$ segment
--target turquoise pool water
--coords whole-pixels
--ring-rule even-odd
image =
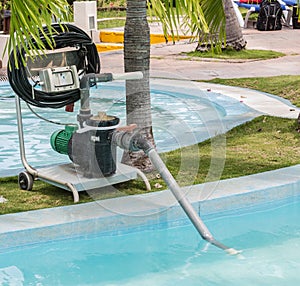
[[[204,217],[209,228],[221,242],[244,251],[240,257],[230,256],[203,241],[192,226],[188,222],[176,221],[167,225],[163,222],[159,225],[152,226],[139,230],[124,230],[117,233],[101,233],[91,236],[80,237],[10,249],[0,254],[0,285],[159,285],[198,285],[285,285],[294,286],[299,285],[300,281],[299,271],[300,267],[300,197],[295,197],[281,201],[259,205],[255,207]]]
[[[167,151],[202,141],[212,136],[222,133],[231,128],[255,117],[259,114],[239,101],[220,94],[201,90],[192,86],[185,88],[163,85],[153,83],[151,87],[153,130],[156,143],[159,152]],[[0,83],[0,176],[16,174],[23,167],[20,160],[16,120],[14,95],[8,83]],[[49,141],[50,134],[55,131],[64,127],[51,124],[38,118],[29,111],[26,105],[22,103],[22,110],[27,160],[34,167],[66,162],[67,157],[52,151]],[[91,98],[92,112],[105,111],[109,114],[117,116],[121,119],[121,125],[125,125],[125,102],[124,83],[115,82],[100,85],[97,89],[91,89]],[[61,109],[40,109],[33,109],[45,118],[63,123],[76,123],[76,112],[68,113]],[[75,104],[77,110],[79,104]]]

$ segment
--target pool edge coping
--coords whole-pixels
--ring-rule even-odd
[[[100,232],[113,234],[130,229],[141,229],[147,226],[155,227],[162,222],[173,223],[177,220],[188,220],[169,190],[165,190],[139,195],[128,196],[74,205],[4,215],[0,215],[0,250],[18,246],[57,239],[63,239],[69,237],[87,235]],[[300,195],[300,164],[294,166],[252,175],[196,185],[181,188],[199,214],[203,216],[260,204],[270,201],[279,200]]]

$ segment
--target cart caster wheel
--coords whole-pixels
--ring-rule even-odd
[[[18,183],[21,190],[25,190],[30,191],[32,190],[34,179],[33,181],[33,176],[27,172],[21,172],[18,177]]]

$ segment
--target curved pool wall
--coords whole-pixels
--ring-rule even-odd
[[[159,152],[164,152],[200,142],[217,135],[222,134],[233,127],[250,120],[261,114],[245,105],[240,101],[225,95],[201,89],[191,82],[167,80],[160,81],[156,79],[151,81],[151,99],[154,137]],[[7,82],[0,82],[0,176],[8,176],[17,174],[23,167],[20,160],[16,119],[14,94]],[[67,156],[56,153],[50,148],[49,137],[53,132],[64,127],[43,121],[30,112],[25,103],[22,101],[22,111],[27,161],[34,167],[63,163],[68,161]],[[91,89],[91,96],[92,112],[104,111],[121,119],[121,125],[125,125],[126,112],[125,107],[125,95],[124,82],[113,82],[99,85],[96,89]],[[77,102],[74,113],[68,113],[61,109],[43,109],[35,108],[34,110],[47,119],[65,123],[72,123],[76,122],[76,116],[79,104]]]
[[[178,225],[185,225],[190,223],[182,209],[178,204],[169,190],[163,191],[91,202],[83,204],[10,214],[0,216],[0,252],[7,252],[9,248],[49,241],[65,239],[98,234],[112,235],[149,229],[157,229],[161,227],[170,227]],[[248,176],[201,184],[183,188],[185,194],[197,212],[205,221],[210,217],[216,215],[220,217],[229,213],[233,214],[246,209],[268,204],[272,206],[280,205],[287,200],[300,200],[300,165]]]

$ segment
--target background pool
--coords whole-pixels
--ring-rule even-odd
[[[237,249],[244,250],[241,257],[227,255],[219,249],[205,243],[191,225],[187,223],[177,222],[169,223],[167,228],[165,223],[139,231],[122,231],[118,234],[104,233],[96,235],[51,242],[12,249],[0,254],[0,285],[7,285],[159,285],[206,285],[299,285],[300,281],[299,271],[300,267],[300,201],[299,196],[274,203],[269,203],[246,209],[224,213],[204,218],[209,228],[220,241]]]
[[[226,131],[237,125],[256,117],[258,113],[237,100],[220,94],[201,90],[192,86],[183,88],[172,86],[172,80],[170,85],[151,84],[152,111],[154,135],[159,153],[199,142]],[[0,176],[13,175],[23,168],[20,159],[19,152],[14,95],[8,83],[0,83]],[[38,118],[29,111],[25,103],[22,103],[22,114],[24,129],[27,160],[34,167],[66,162],[68,158],[53,151],[50,146],[49,137],[55,131],[64,127],[49,123]],[[124,83],[114,82],[100,85],[91,91],[92,112],[104,111],[121,119],[121,125],[125,125],[125,100]],[[68,113],[61,109],[33,109],[47,119],[65,123],[75,123],[79,103],[76,104],[76,109],[74,113]]]

